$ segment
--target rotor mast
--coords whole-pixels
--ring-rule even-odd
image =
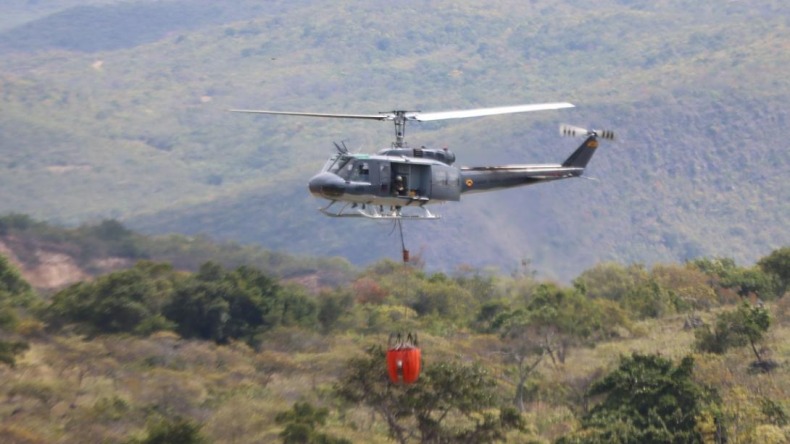
[[[392,112],[395,128],[395,141],[392,145],[397,148],[402,148],[406,146],[405,139],[406,113],[406,111],[394,111]]]

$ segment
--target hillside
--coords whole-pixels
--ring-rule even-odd
[[[73,438],[117,441],[144,434],[146,421],[159,409],[194,418],[202,424],[202,432],[214,442],[277,442],[281,428],[272,420],[278,413],[288,410],[295,401],[306,400],[320,405],[346,362],[337,356],[349,357],[373,342],[386,340],[383,334],[363,342],[354,337],[340,336],[325,338],[291,332],[289,346],[254,353],[242,344],[222,348],[209,343],[183,340],[164,333],[147,339],[110,337],[85,342],[77,338],[55,336],[38,339],[13,371],[0,367],[2,392],[15,394],[0,409],[3,417],[15,416],[14,423],[0,426],[0,435],[25,438],[34,443],[65,442]],[[542,389],[536,390],[527,415],[532,431],[519,437],[537,442],[549,442],[573,426],[573,416],[568,407],[549,402],[552,396],[616,364],[619,355],[635,352],[659,353],[677,360],[690,350],[692,335],[680,329],[680,319],[639,325],[651,331],[649,336],[612,342],[593,349],[572,350],[568,363],[557,369],[547,362],[540,367]],[[752,424],[760,419],[758,389],[768,396],[786,396],[787,373],[772,377],[747,375],[738,363],[748,358],[746,354],[737,354],[701,362],[697,370],[702,380],[712,382],[723,377],[731,386],[724,391],[728,413],[739,420],[732,425],[740,427],[739,442],[779,442],[783,441],[759,441]],[[479,351],[489,346],[490,337],[446,339],[423,335],[425,363],[439,363],[451,349],[463,359],[483,359],[499,377],[506,378],[507,368]],[[333,412],[325,431],[356,442],[390,442],[381,423],[375,421],[365,410],[349,408]],[[786,326],[773,332],[772,343],[780,344],[790,339],[790,332]],[[504,396],[510,395],[511,386],[501,387]]]
[[[469,442],[461,432],[485,424],[497,433],[472,442],[596,442],[596,430],[614,434],[657,433],[626,421],[644,419],[636,409],[626,408],[627,417],[613,416],[591,427],[591,419],[609,403],[597,388],[626,371],[629,360],[639,360],[646,369],[627,380],[629,396],[643,403],[658,392],[659,398],[643,416],[653,421],[677,421],[665,408],[693,409],[685,430],[697,442],[783,443],[790,435],[790,298],[779,288],[790,284],[790,246],[774,251],[755,266],[738,267],[731,260],[703,259],[687,264],[659,264],[651,268],[601,262],[577,276],[571,287],[536,278],[527,268],[508,276],[470,267],[450,275],[384,260],[311,294],[281,274],[311,263],[319,276],[337,276],[338,263],[289,257],[196,239],[188,244],[172,238],[148,238],[129,231],[115,221],[65,230],[18,216],[0,218],[0,224],[0,330],[0,442],[32,444],[80,442],[152,443],[157,442],[216,443],[283,442],[289,429],[286,412],[318,409],[320,419],[300,424],[312,434],[320,432],[339,441],[310,440],[306,442],[418,442],[426,423],[454,442]],[[411,386],[389,383],[384,356],[375,354],[398,332],[418,333],[422,357],[420,378]],[[65,288],[36,291],[10,262],[28,264],[58,250],[62,261],[95,273]],[[369,393],[383,396],[381,405],[348,399],[359,374]],[[760,325],[750,325],[752,346],[745,338],[741,314],[756,315]],[[144,260],[131,265],[130,257],[151,257],[154,251],[174,257],[173,263]],[[420,423],[412,415],[438,398],[438,408]],[[487,422],[495,412],[508,412],[512,427]],[[193,272],[173,264],[208,259]],[[100,272],[96,267],[110,258],[128,260]],[[385,416],[400,401],[408,407],[397,416]],[[667,426],[659,432],[679,437],[682,430]],[[393,423],[410,431],[402,437],[393,432]],[[231,260],[253,260],[223,267],[218,263]],[[59,268],[58,262],[39,266]]]
[[[195,272],[205,263],[211,261],[230,268],[246,265],[264,269],[274,276],[287,282],[295,282],[314,293],[349,281],[355,271],[348,262],[340,258],[311,258],[270,251],[254,246],[244,246],[234,243],[213,241],[204,237],[189,237],[180,235],[148,236],[133,232],[114,220],[106,220],[94,225],[84,225],[74,228],[64,228],[37,221],[23,215],[0,216],[0,251],[32,286],[43,293],[51,293],[80,282],[93,280],[97,276],[133,267],[139,261],[167,262],[183,272]]]
[[[406,139],[414,144],[452,147],[464,165],[522,162],[557,162],[573,150],[576,142],[556,137],[559,122],[615,130],[620,140],[602,147],[586,173],[599,181],[574,181],[472,197],[436,209],[444,218],[438,222],[406,224],[407,248],[420,253],[432,269],[451,270],[464,263],[513,270],[526,258],[542,274],[567,280],[600,260],[647,263],[682,260],[703,256],[727,256],[745,264],[790,241],[785,222],[790,212],[790,189],[784,179],[790,163],[784,144],[789,94],[788,6],[783,2],[604,1],[521,2],[502,0],[492,3],[407,1],[383,5],[357,1],[329,8],[318,2],[101,1],[80,3],[60,1],[2,5],[13,15],[0,30],[2,109],[0,116],[0,172],[3,182],[0,212],[19,212],[69,226],[111,217],[149,233],[198,234],[300,254],[340,255],[359,265],[400,254],[391,226],[326,219],[313,210],[321,204],[306,194],[305,183],[332,151],[331,142],[343,140],[353,149],[373,151],[390,143],[391,127],[366,123],[231,115],[223,110],[236,107],[367,113],[396,108],[434,110],[566,100],[578,108],[558,112],[437,123],[410,127]]]

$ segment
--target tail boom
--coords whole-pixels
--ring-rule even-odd
[[[614,134],[610,131],[605,131],[600,134],[596,131],[589,131],[573,127],[572,132],[566,128],[565,135],[578,135],[580,130],[587,136],[582,144],[561,164],[519,165],[513,165],[482,167],[461,167],[461,193],[468,193],[482,192],[527,185],[581,176],[598,147],[598,137],[613,140]]]
[[[461,168],[461,193],[472,193],[490,191],[521,186],[580,176],[585,168],[567,167],[560,165],[508,165],[506,166],[482,167],[467,167]]]

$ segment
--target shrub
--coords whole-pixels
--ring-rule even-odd
[[[132,443],[147,444],[202,444],[207,442],[206,438],[200,433],[201,426],[189,420],[181,418],[177,418],[173,420],[163,420],[155,423],[148,428],[148,434],[146,438]]]
[[[631,357],[623,357],[618,368],[593,385],[588,392],[589,397],[604,397],[582,420],[582,429],[559,440],[560,443],[616,442],[625,443],[666,442],[702,442],[698,422],[703,416],[706,393],[693,379],[694,360],[687,356],[676,366],[669,360],[658,355],[643,355],[635,352]]]

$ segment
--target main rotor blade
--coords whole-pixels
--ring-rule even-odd
[[[235,109],[229,109],[230,112],[263,114],[286,115],[312,117],[341,118],[357,119],[378,120],[392,120],[392,115],[388,114],[346,114],[324,113],[295,112],[281,111],[257,110]]]
[[[425,113],[417,112],[411,112],[406,115],[409,120],[424,121],[429,121],[449,119],[475,117],[524,112],[561,109],[574,107],[573,103],[561,102],[559,103],[531,104],[489,108],[484,108],[468,110],[460,110],[437,112],[429,112]]]

